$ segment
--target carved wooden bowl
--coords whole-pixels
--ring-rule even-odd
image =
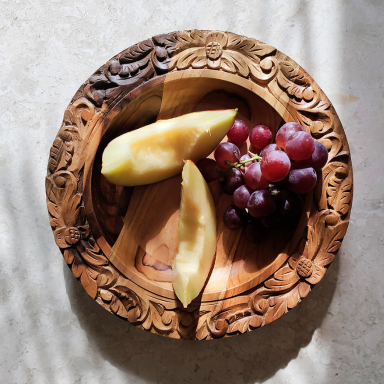
[[[192,30],[176,32],[153,37],[131,47],[114,57],[93,74],[80,88],[65,111],[64,120],[51,149],[46,182],[47,203],[54,236],[66,262],[87,293],[106,309],[142,329],[173,338],[208,339],[229,336],[247,332],[276,320],[300,302],[322,278],[340,246],[348,225],[352,196],[352,170],[348,144],[341,124],[331,103],[310,76],[294,61],[274,48],[253,39],[226,32]],[[251,126],[265,124],[275,133],[284,122],[297,121],[329,150],[328,164],[318,174],[316,189],[306,195],[303,213],[293,225],[275,230],[260,244],[250,244],[240,231],[229,231],[222,223],[223,212],[232,203],[232,197],[222,193],[216,181],[210,184],[218,215],[218,233],[215,263],[201,295],[184,309],[173,293],[171,261],[176,252],[178,208],[180,203],[181,175],[149,186],[131,188],[115,187],[100,174],[102,152],[109,141],[121,134],[156,121],[195,111],[239,107],[239,116]]]

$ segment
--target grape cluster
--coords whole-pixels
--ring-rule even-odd
[[[257,125],[250,132],[244,121],[237,119],[227,135],[228,142],[220,143],[214,153],[214,159],[201,159],[197,165],[207,182],[219,179],[223,192],[232,195],[234,204],[225,211],[223,220],[225,225],[230,229],[238,229],[244,227],[245,237],[252,242],[258,242],[263,240],[268,230],[274,228],[288,218],[297,217],[303,209],[303,195],[313,189],[317,180],[317,171],[324,167],[328,159],[328,152],[324,145],[314,140],[299,123],[286,123],[279,129],[273,144],[273,135],[270,129],[263,125]],[[260,155],[248,151],[242,157],[239,148],[249,138],[250,143]]]

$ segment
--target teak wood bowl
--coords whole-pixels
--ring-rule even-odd
[[[78,90],[65,112],[63,122],[51,149],[46,180],[47,205],[56,243],[60,248],[66,262],[87,293],[106,309],[142,329],[172,338],[211,339],[244,333],[272,322],[297,305],[322,278],[340,246],[348,226],[352,197],[352,169],[348,145],[343,128],[333,107],[324,93],[307,73],[294,61],[274,48],[254,39],[227,32],[191,30],[159,35],[126,49],[96,71]],[[249,243],[240,231],[230,231],[222,225],[223,211],[232,203],[232,197],[224,194],[217,182],[209,183],[217,209],[218,225],[217,250],[214,265],[202,294],[184,309],[172,290],[172,259],[176,251],[178,210],[180,202],[181,175],[149,186],[123,188],[110,184],[100,173],[102,152],[109,141],[121,134],[156,121],[195,111],[239,107],[239,117],[251,127],[258,124],[266,125],[275,133],[284,122],[297,121],[317,140],[323,143],[329,151],[328,163],[318,174],[316,189],[306,195],[303,213],[293,225],[275,230],[260,244]]]

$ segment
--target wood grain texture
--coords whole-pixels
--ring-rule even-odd
[[[54,237],[75,277],[80,280],[87,293],[106,309],[142,329],[173,338],[206,339],[231,336],[263,326],[277,319],[300,302],[322,278],[340,246],[347,229],[352,200],[352,168],[348,145],[342,126],[332,105],[313,79],[294,61],[274,48],[256,40],[227,32],[194,30],[176,32],[154,37],[133,46],[117,55],[99,69],[80,87],[65,112],[63,122],[51,148],[46,181],[47,204]],[[110,140],[124,132],[141,127],[160,118],[169,118],[193,111],[239,107],[240,117],[250,125],[265,124],[275,132],[284,121],[298,121],[317,140],[323,143],[329,151],[328,163],[319,174],[315,190],[306,196],[304,212],[295,228],[274,232],[263,244],[253,245],[244,240],[241,233],[228,231],[220,224],[222,212],[230,203],[231,198],[222,194],[216,183],[210,184],[218,214],[218,245],[215,263],[203,293],[185,310],[173,294],[171,262],[176,250],[178,208],[180,199],[180,176],[153,185],[134,188],[121,188],[110,184],[100,173],[102,151]]]

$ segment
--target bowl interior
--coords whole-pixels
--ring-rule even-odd
[[[104,133],[95,156],[90,182],[84,187],[92,189],[91,199],[86,202],[88,211],[92,211],[91,227],[96,238],[109,259],[123,274],[143,288],[169,298],[175,298],[172,286],[172,260],[177,251],[177,222],[180,203],[181,175],[155,184],[132,188],[118,187],[109,183],[100,173],[102,152],[109,141],[124,133],[141,127],[160,119],[170,118],[194,111],[239,108],[239,118],[245,121],[249,128],[259,124],[268,126],[274,134],[285,121],[277,111],[261,97],[251,90],[217,76],[213,79],[207,69],[205,76],[176,78],[171,81],[164,81],[165,77],[158,78],[153,82],[148,82],[137,90],[135,95],[127,95],[105,121],[103,129]],[[222,219],[225,209],[233,203],[233,197],[222,192],[217,180],[209,184],[216,205],[217,219],[217,248],[215,262],[202,295],[198,300],[208,301],[229,297],[244,292],[258,284],[280,267],[286,258],[287,250],[295,247],[306,224],[311,202],[307,195],[302,216],[290,223],[270,232],[264,241],[258,244],[253,244],[246,240],[241,230],[231,231],[224,226]],[[243,155],[248,149],[255,151],[248,142],[240,148]]]

